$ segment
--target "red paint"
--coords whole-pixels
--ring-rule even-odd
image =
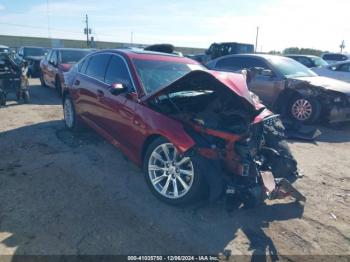
[[[77,86],[68,86],[68,90],[74,102],[78,116],[105,138],[111,143],[121,149],[126,156],[139,165],[143,162],[143,154],[145,147],[145,142],[152,136],[162,136],[174,144],[182,154],[195,147],[195,142],[185,130],[183,124],[179,121],[151,109],[144,103],[142,98],[145,94],[142,86],[133,64],[133,58],[146,59],[152,61],[170,61],[188,64],[197,64],[197,62],[187,58],[164,55],[148,54],[140,54],[126,50],[105,50],[94,53],[114,53],[123,57],[126,61],[137,92],[129,94],[113,95],[107,90],[111,87],[101,82],[80,74],[76,70],[72,70],[68,73],[70,78],[79,79],[81,85]],[[197,149],[200,154],[209,158],[220,158],[224,160],[230,170],[239,174],[242,172],[239,156],[235,153],[234,146],[235,142],[242,138],[241,136],[216,130],[206,129],[200,126],[190,123],[191,127],[198,132],[203,132],[210,135],[219,137],[227,141],[225,151],[220,153],[218,149],[203,148]],[[210,71],[205,71],[216,78],[233,92],[238,95],[253,103],[243,77],[236,74],[228,74]],[[261,121],[263,117],[257,116],[256,122]],[[102,91],[103,95],[97,91]],[[265,112],[264,115],[269,113]]]

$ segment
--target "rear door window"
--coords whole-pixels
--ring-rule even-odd
[[[348,72],[350,72],[350,63],[345,63],[347,64],[343,64],[338,67],[337,71]]]
[[[88,57],[86,58],[82,61],[79,63],[78,67],[78,71],[83,74],[85,74],[87,67],[89,63],[91,57]]]
[[[104,81],[104,78],[107,66],[110,59],[111,55],[107,54],[98,54],[91,57],[90,61],[86,70],[86,75],[92,77],[101,81]]]
[[[301,63],[302,64],[308,67],[312,67],[314,66],[312,62],[309,58],[305,57],[295,57],[294,59]]]
[[[53,50],[51,54],[50,59],[49,61],[51,62],[49,63],[56,64],[58,63],[57,55],[57,51],[55,50]]]

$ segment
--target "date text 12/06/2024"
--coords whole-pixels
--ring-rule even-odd
[[[219,260],[218,256],[208,255],[200,255],[196,256],[127,256],[127,260],[130,261],[217,261]]]

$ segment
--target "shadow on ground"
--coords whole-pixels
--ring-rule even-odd
[[[164,204],[155,199],[148,189],[140,171],[134,164],[127,161],[119,151],[92,132],[88,130],[78,135],[65,131],[62,121],[51,121],[7,131],[0,134],[0,146],[3,150],[1,154],[0,171],[0,254],[13,248],[14,254],[153,254],[219,254],[234,240],[233,251],[263,255],[260,259],[265,259],[264,254],[268,254],[269,260],[276,261],[278,257],[278,251],[273,241],[264,231],[272,221],[284,221],[301,217],[303,213],[303,206],[293,203],[266,205],[253,209],[239,209],[227,214],[222,201],[214,206],[176,208]]]
[[[30,98],[31,96],[30,104],[37,105],[57,105],[61,104],[61,100],[57,93],[55,89],[47,87],[43,87],[39,85],[31,85],[30,88]],[[7,95],[7,107],[17,106],[22,104],[23,100],[17,103],[15,89],[6,89]]]

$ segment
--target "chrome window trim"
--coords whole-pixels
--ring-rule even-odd
[[[126,67],[130,78],[132,83],[132,88],[134,89],[133,91],[137,93],[137,90],[132,76],[128,65],[127,62],[124,57],[119,54],[114,53],[110,52],[103,52],[101,53],[93,54],[89,56],[90,58],[90,59],[94,56],[104,54],[108,54],[116,56],[122,59]],[[80,74],[86,76],[97,81],[106,85],[110,85],[109,84],[94,77],[88,75],[79,71],[77,72]],[[87,58],[86,56],[85,60]],[[89,63],[91,62],[90,60]],[[88,66],[86,69],[87,70]]]

